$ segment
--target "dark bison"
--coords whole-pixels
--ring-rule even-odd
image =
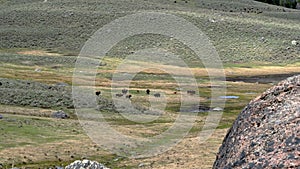
[[[192,95],[196,94],[196,91],[192,90],[188,90],[187,93],[188,94]]]
[[[125,96],[127,97],[125,98],[129,98],[129,99],[133,96],[130,94]]]
[[[150,93],[150,90],[148,89],[147,88],[146,92],[149,96]]]
[[[114,95],[117,97],[122,97],[124,95],[122,94],[118,93]]]
[[[101,95],[101,91],[97,91],[94,93],[98,96]]]
[[[127,89],[123,89],[122,92],[123,94],[127,94],[128,90]]]
[[[156,97],[160,97],[161,96],[160,93],[155,93],[154,96]]]

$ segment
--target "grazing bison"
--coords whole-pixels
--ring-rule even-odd
[[[196,91],[192,90],[188,90],[187,93],[188,94],[192,95],[196,94]]]
[[[140,93],[140,91],[138,90],[135,91],[138,93]]]
[[[177,94],[176,90],[174,93],[175,94]]]
[[[127,97],[125,98],[129,98],[129,99],[133,96],[130,94],[125,96]]]
[[[147,88],[146,92],[149,96],[150,93],[150,90],[148,89]]]
[[[101,95],[101,91],[97,91],[94,93],[98,96]]]
[[[128,90],[127,89],[123,89],[122,92],[123,94],[127,94]]]
[[[161,96],[160,93],[155,93],[154,96],[156,97],[160,97]]]
[[[118,93],[114,95],[117,97],[122,97],[124,95],[122,94]]]

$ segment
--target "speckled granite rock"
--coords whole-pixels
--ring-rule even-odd
[[[248,104],[237,118],[232,128],[228,132],[220,149],[213,167],[215,169],[225,169],[238,168],[249,169],[255,168],[259,169],[268,168],[300,168],[300,87],[300,75],[286,79],[277,85],[268,90],[260,96],[255,99]]]
[[[69,165],[64,168],[67,169],[110,169],[101,164],[95,161],[85,160],[82,161],[78,160],[76,161],[75,161]]]

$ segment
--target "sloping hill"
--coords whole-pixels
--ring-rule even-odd
[[[11,48],[22,48],[45,49],[69,53],[76,55],[80,50],[84,43],[93,33],[104,25],[117,18],[140,11],[150,10],[171,13],[185,18],[197,26],[208,35],[213,43],[216,47],[223,61],[234,62],[254,61],[291,62],[299,61],[300,47],[291,45],[292,40],[300,41],[300,36],[298,32],[300,31],[300,13],[299,11],[248,0],[203,0],[199,1],[189,0],[185,1],[181,0],[174,1],[174,0],[161,1],[157,0],[148,1],[140,0],[116,0],[112,1],[108,0],[99,1],[93,0],[88,1],[80,0],[49,0],[46,2],[42,0],[36,0],[22,1],[16,0],[8,1],[2,0],[0,8],[0,35],[1,41],[0,48],[4,49]],[[176,53],[188,55],[193,55],[187,49],[177,46],[166,37],[153,36],[141,45],[139,39],[144,37],[139,35],[136,39],[130,40],[117,47],[109,55],[116,56],[120,56],[138,48],[157,47],[151,41],[165,42],[159,47],[164,47]]]

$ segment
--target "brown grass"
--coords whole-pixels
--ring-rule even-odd
[[[22,51],[16,52],[19,54],[30,55],[45,56],[61,56],[61,54],[55,53],[50,53],[46,51],[40,50],[24,50],[26,51]]]

